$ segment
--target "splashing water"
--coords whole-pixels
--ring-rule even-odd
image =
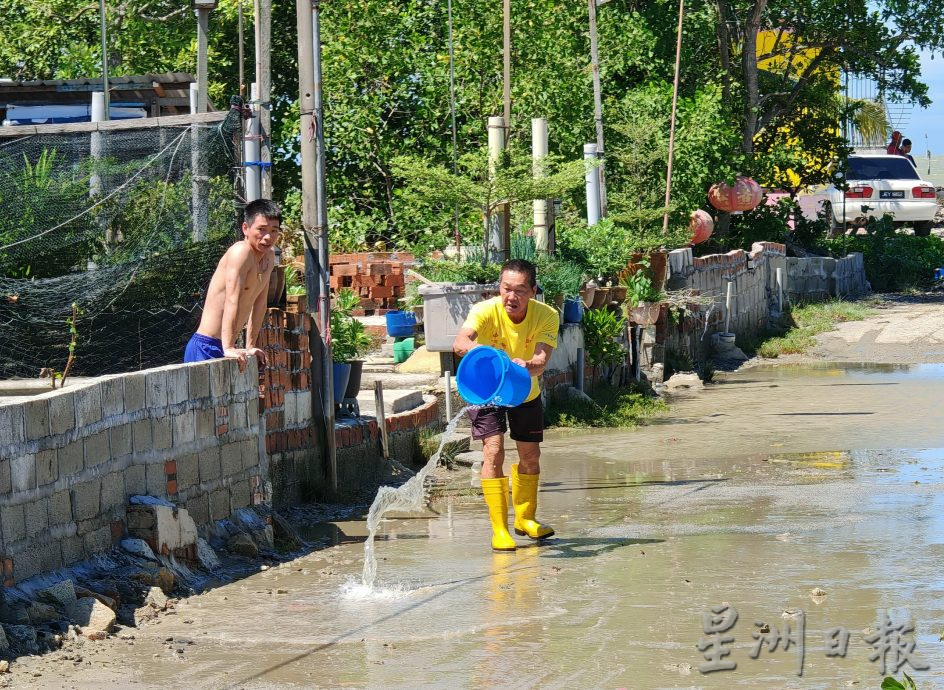
[[[445,444],[454,434],[457,423],[469,407],[464,407],[449,422],[442,434],[439,447],[421,470],[399,487],[381,486],[369,510],[366,523],[369,531],[365,544],[365,559],[362,577],[362,585],[369,591],[373,591],[377,565],[374,550],[374,537],[384,514],[394,510],[412,511],[421,510],[425,505],[424,480],[437,464]]]

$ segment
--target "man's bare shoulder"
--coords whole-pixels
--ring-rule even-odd
[[[244,241],[240,241],[231,246],[224,255],[223,259],[228,264],[232,263],[233,265],[240,266],[248,264],[251,260],[252,251],[248,244]]]

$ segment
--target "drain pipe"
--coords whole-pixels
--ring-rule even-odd
[[[576,372],[575,381],[576,387],[582,394],[584,391],[584,379],[585,359],[584,348],[578,348],[576,355]]]
[[[599,170],[596,166],[588,164],[585,175],[587,210],[587,218],[588,226],[592,226],[599,222],[601,215],[600,184]],[[597,161],[597,144],[593,143],[588,143],[584,145],[584,159],[587,161]]]
[[[778,310],[781,314],[783,309],[783,268],[779,266],[776,270],[776,279],[778,291]]]
[[[734,297],[734,286],[733,281],[728,281],[727,286],[725,304],[725,333],[730,333],[730,321],[732,304]]]
[[[451,380],[451,372],[447,369],[444,374],[445,378],[445,409],[446,423],[448,424],[452,419],[452,401],[451,397],[452,393],[451,388],[452,387]]]

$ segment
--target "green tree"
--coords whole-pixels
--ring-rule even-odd
[[[4,23],[4,41],[0,42],[0,76],[21,80],[66,79],[101,76],[101,54],[99,5],[95,1],[78,3],[73,0],[0,0]],[[167,72],[196,72],[196,21],[188,3],[175,0],[110,0],[105,3],[109,66],[109,74],[113,76]],[[238,93],[238,36],[237,21],[239,0],[220,0],[218,8],[211,13],[208,53],[209,97],[219,108],[226,108],[229,95]],[[251,61],[251,39],[248,52]],[[250,11],[252,3],[245,2]]]
[[[460,216],[481,223],[478,237],[483,240],[484,258],[489,256],[488,230],[497,211],[504,205],[563,196],[581,184],[585,174],[584,160],[562,162],[551,156],[538,163],[543,169],[543,176],[535,177],[533,168],[535,164],[530,155],[514,147],[505,152],[495,165],[490,165],[487,150],[483,149],[463,155],[458,162],[458,172],[416,156],[399,156],[392,161],[393,170],[405,183],[410,193],[418,200],[438,209],[459,209]],[[440,228],[438,245],[443,246],[450,231],[449,226]]]

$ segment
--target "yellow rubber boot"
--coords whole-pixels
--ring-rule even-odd
[[[484,499],[487,506],[493,532],[491,547],[496,551],[515,551],[516,543],[507,528],[508,500],[508,477],[500,478],[482,479],[481,483]]]
[[[519,474],[517,464],[511,464],[512,496],[515,515],[514,526],[515,533],[519,535],[526,535],[533,539],[542,539],[552,536],[555,532],[550,526],[544,525],[535,520],[539,479],[540,474]]]

